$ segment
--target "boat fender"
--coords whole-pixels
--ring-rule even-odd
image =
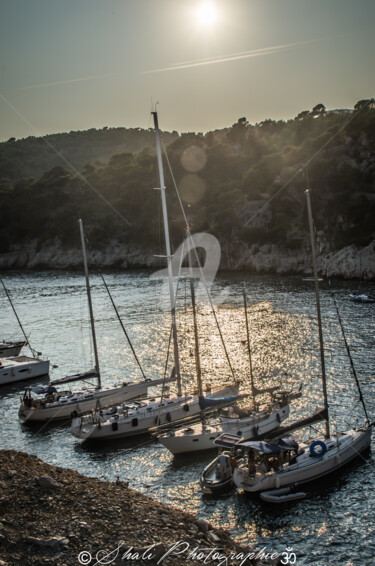
[[[259,437],[258,436],[259,427],[256,425],[255,425],[252,430],[254,437],[255,438]]]
[[[281,418],[279,413],[276,414],[276,419],[279,424],[281,423]]]
[[[78,412],[75,410],[71,412],[71,418],[74,419],[78,417]]]
[[[274,480],[274,485],[275,489],[279,489],[280,487],[280,479],[277,475]]]
[[[323,441],[318,440],[313,442],[312,442],[310,446],[310,455],[313,457],[321,457],[325,454],[327,450],[327,446],[326,445]],[[316,450],[317,446],[321,448],[321,450],[317,451]]]
[[[118,421],[117,423],[116,421],[112,423],[112,429],[113,431],[117,431],[118,429]]]
[[[186,412],[190,411],[189,410],[189,406],[188,404],[184,404],[183,406],[183,410]]]
[[[171,415],[168,411],[166,414],[166,421],[170,423],[172,419]]]
[[[132,425],[133,427],[138,426],[138,418],[133,418],[132,421]]]

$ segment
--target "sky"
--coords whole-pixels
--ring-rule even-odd
[[[374,49],[375,0],[0,0],[0,140],[106,127],[148,128],[152,126],[150,113],[157,102],[160,129],[181,132],[205,132],[230,126],[243,116],[253,125],[267,119],[288,120],[322,102],[327,109],[352,108],[357,101],[375,96]]]

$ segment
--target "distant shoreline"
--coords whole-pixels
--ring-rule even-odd
[[[309,251],[301,249],[290,249],[273,244],[255,245],[248,246],[242,243],[229,243],[222,247],[221,260],[218,273],[237,272],[277,275],[311,275],[311,260]],[[21,270],[35,271],[39,270],[69,270],[74,271],[82,269],[82,253],[80,248],[65,249],[58,241],[48,242],[41,247],[34,241],[26,246],[0,255],[0,271]],[[375,281],[375,240],[362,249],[353,245],[337,250],[323,250],[318,256],[318,273],[325,278],[371,282]],[[121,271],[128,270],[157,270],[163,267],[161,260],[153,255],[153,251],[137,245],[126,246],[114,241],[102,250],[94,250],[93,254],[88,254],[89,266],[94,267],[99,265],[101,269]]]

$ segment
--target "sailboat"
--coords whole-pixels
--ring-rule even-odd
[[[31,346],[22,324],[9,293],[2,278],[0,278],[3,287],[17,320],[25,339],[24,341],[12,342],[4,341],[0,342],[0,385],[8,385],[16,382],[28,380],[48,375],[49,371],[49,361],[39,358],[41,354],[35,351]],[[32,353],[32,357],[25,355],[19,355],[22,349],[27,343]]]
[[[166,447],[174,455],[190,452],[195,452],[214,449],[213,441],[223,433],[239,435],[245,439],[255,439],[262,438],[267,434],[278,428],[283,421],[288,418],[290,411],[289,404],[291,400],[301,396],[300,392],[293,393],[288,391],[280,391],[278,386],[265,389],[260,389],[255,386],[252,365],[246,295],[244,287],[243,292],[250,374],[252,403],[251,407],[240,408],[235,405],[223,410],[219,417],[208,421],[203,417],[199,422],[177,430],[172,430],[158,436],[158,441]],[[265,404],[261,409],[255,400],[258,394],[270,393],[271,397],[270,403]]]
[[[280,438],[275,441],[264,442],[248,441],[241,441],[237,443],[235,449],[240,455],[238,462],[233,468],[233,481],[235,486],[247,492],[262,493],[269,500],[285,496],[281,492],[282,488],[288,488],[307,483],[339,470],[362,452],[370,447],[372,427],[375,423],[370,423],[358,381],[356,381],[365,415],[365,424],[361,427],[331,434],[328,405],[322,327],[315,255],[315,247],[309,189],[305,191],[306,196],[312,251],[312,260],[314,273],[322,376],[322,389],[324,402],[325,422],[325,434],[307,443],[299,443],[287,438]]]
[[[145,401],[131,406],[114,407],[105,411],[97,411],[93,414],[80,418],[73,419],[71,429],[72,435],[83,440],[96,440],[118,438],[139,435],[147,433],[156,426],[180,422],[184,422],[187,418],[198,417],[201,411],[209,411],[213,409],[205,407],[206,399],[216,400],[222,407],[230,404],[238,394],[239,385],[238,381],[225,387],[206,391],[206,398],[200,385],[198,394],[182,395],[182,388],[176,318],[175,293],[173,283],[172,258],[169,234],[166,199],[160,136],[157,113],[152,111],[154,120],[160,187],[163,217],[168,273],[168,281],[171,310],[174,359],[177,384],[177,396],[163,394],[149,402]]]
[[[66,377],[59,380],[52,381],[47,387],[40,386],[27,388],[23,396],[19,410],[19,417],[25,421],[40,421],[59,420],[73,418],[93,410],[101,409],[146,395],[149,387],[175,380],[174,375],[167,379],[150,380],[146,378],[141,367],[144,381],[138,382],[124,382],[120,385],[106,387],[102,386],[92,304],[88,270],[84,231],[82,220],[79,220],[83,259],[90,318],[92,339],[95,361],[95,369]],[[55,386],[76,381],[87,381],[97,379],[97,387],[78,391],[67,391],[59,393]],[[33,394],[43,395],[43,398],[34,398]]]

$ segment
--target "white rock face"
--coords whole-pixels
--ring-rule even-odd
[[[243,245],[236,246],[224,247],[222,258],[221,268],[235,270],[248,270],[261,273],[296,274],[312,274],[312,268],[310,250],[290,250],[273,245],[265,245],[261,246],[253,245],[248,247]],[[375,280],[375,240],[365,248],[358,248],[353,245],[336,251],[329,250],[327,246],[317,255],[317,267],[319,274],[328,277],[335,277],[347,279]]]
[[[274,245],[247,245],[243,243],[226,242],[222,246],[222,250],[220,269],[235,270],[247,270],[259,273],[298,274],[312,273],[310,250],[290,250]],[[37,240],[29,242],[27,246],[15,248],[9,253],[0,255],[0,269],[38,269],[42,268],[59,269],[82,268],[82,256],[81,249],[77,248],[67,249],[62,247],[58,239],[39,246]],[[324,276],[350,279],[375,280],[375,240],[365,248],[359,248],[352,245],[337,251],[332,251],[326,246],[318,255],[317,261],[319,273]],[[153,256],[153,251],[139,246],[124,246],[117,242],[112,242],[103,250],[97,250],[92,253],[88,252],[88,260],[90,265],[95,265],[95,260],[100,267],[130,269],[135,267],[154,268],[160,268],[160,259]]]

